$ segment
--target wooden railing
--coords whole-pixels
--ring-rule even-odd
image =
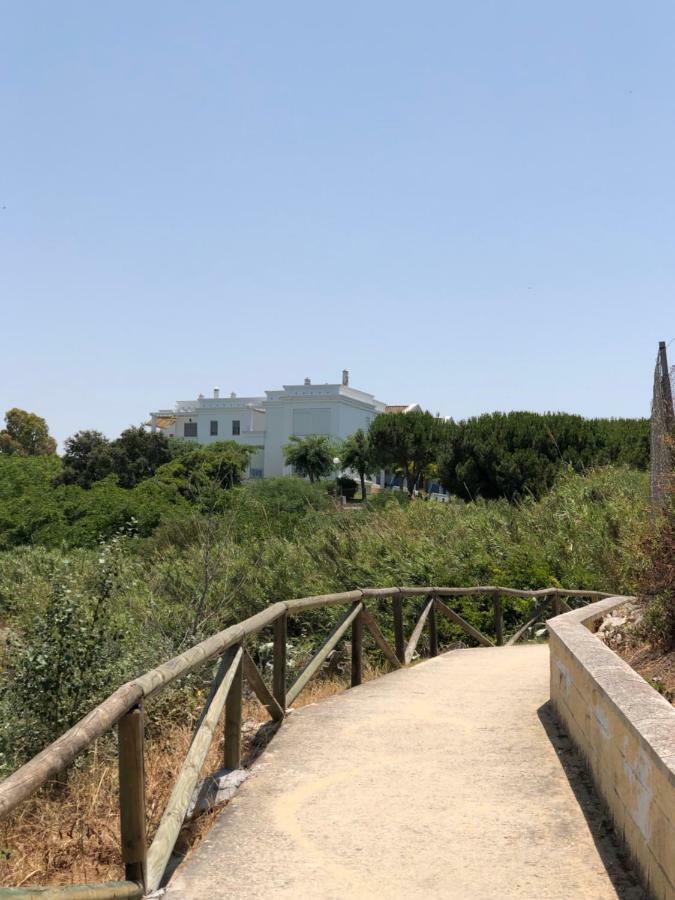
[[[127,881],[57,888],[0,888],[0,897],[24,898],[45,896],[86,900],[117,898],[138,898],[159,888],[221,715],[225,711],[224,764],[227,769],[240,768],[243,678],[275,721],[282,721],[287,711],[345,634],[351,629],[351,686],[362,684],[364,626],[392,668],[410,665],[426,625],[430,657],[438,654],[437,614],[444,616],[482,646],[515,644],[549,607],[555,615],[569,608],[564,598],[601,599],[610,595],[595,591],[552,589],[531,591],[492,586],[464,587],[392,587],[363,589],[278,602],[255,615],[212,636],[162,665],[123,685],[71,729],[0,784],[0,817],[8,814],[66,768],[82,752],[117,724],[118,735],[121,853]],[[147,840],[144,765],[144,702],[207,661],[221,659],[184,761],[150,847]],[[293,684],[287,688],[286,663],[288,617],[310,610],[335,605],[348,605],[346,613]],[[495,643],[447,605],[452,598],[491,594],[493,606]],[[269,626],[274,628],[272,685],[270,690],[244,644],[246,639]],[[504,633],[503,596],[539,600],[532,618],[506,640]],[[366,604],[376,599],[389,599],[392,603],[394,647],[390,645]],[[409,640],[405,642],[403,600],[416,597],[424,598],[422,608]]]

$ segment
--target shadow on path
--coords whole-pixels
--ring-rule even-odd
[[[613,828],[610,815],[604,803],[598,794],[583,759],[559,724],[552,705],[549,701],[537,710],[538,717],[555,751],[584,817],[603,864],[620,900],[648,900],[648,895],[638,879],[630,863],[626,849]]]

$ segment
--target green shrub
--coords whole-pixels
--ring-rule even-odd
[[[640,595],[646,605],[646,611],[642,623],[642,635],[654,646],[667,652],[675,649],[675,491],[671,490],[670,496],[658,516],[653,518],[642,548],[644,560],[644,565],[640,580]]]
[[[128,614],[115,605],[114,601],[122,538],[100,545],[98,558],[85,567],[74,565],[70,558],[63,558],[52,574],[49,595],[44,608],[35,612],[29,626],[21,633],[11,632],[5,654],[0,704],[3,714],[0,729],[0,768],[5,771],[34,754],[69,728],[124,680],[132,665],[131,625]]]

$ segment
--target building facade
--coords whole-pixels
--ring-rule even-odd
[[[312,384],[308,377],[302,385],[286,385],[280,390],[265,391],[265,397],[238,397],[233,393],[222,399],[217,387],[209,399],[201,395],[194,401],[177,401],[173,409],[163,409],[151,413],[149,424],[152,431],[160,431],[168,436],[204,444],[230,440],[257,448],[250,461],[250,477],[265,477],[291,474],[292,468],[285,465],[283,449],[292,436],[324,435],[335,441],[342,441],[360,428],[366,430],[375,416],[387,408],[372,395],[349,386],[349,373],[345,370],[340,384]]]

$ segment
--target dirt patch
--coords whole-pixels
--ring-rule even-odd
[[[665,653],[654,648],[641,637],[640,626],[643,615],[643,607],[637,603],[627,603],[604,618],[597,631],[597,636],[602,640],[672,704],[675,705],[675,651]]]

